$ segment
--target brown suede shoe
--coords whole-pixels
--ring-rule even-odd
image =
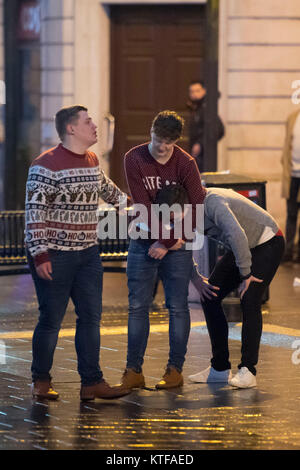
[[[133,369],[130,368],[125,370],[123,374],[121,383],[119,386],[120,388],[131,389],[137,388],[141,388],[145,387],[145,380],[142,372],[140,373],[135,372]]]
[[[162,379],[155,387],[158,389],[166,389],[178,387],[182,386],[184,381],[183,382],[183,377],[181,372],[178,372],[176,368],[171,366],[167,367],[166,371]]]
[[[112,387],[103,379],[101,382],[95,385],[87,386],[83,385],[81,386],[80,397],[82,401],[86,401],[93,400],[96,398],[108,399],[112,399],[119,398],[126,395],[130,393],[130,390],[126,389],[122,387]]]
[[[36,382],[32,383],[31,388],[33,398],[37,398],[44,399],[54,400],[58,399],[59,395],[52,387],[52,385],[50,381],[41,381],[37,380]]]

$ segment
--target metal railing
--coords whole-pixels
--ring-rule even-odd
[[[9,274],[16,274],[30,272],[27,263],[26,250],[24,237],[25,221],[25,211],[0,211],[0,275]],[[106,263],[123,262],[127,260],[129,242],[129,238],[125,239],[114,238],[113,240],[108,238],[103,240],[99,240],[99,253],[104,264],[104,270],[108,272],[124,272],[125,268],[122,263],[118,266],[105,265]],[[106,212],[102,210],[101,217],[105,216]]]
[[[27,263],[24,239],[24,230],[25,224],[24,215],[24,211],[0,211],[0,265],[22,264]]]

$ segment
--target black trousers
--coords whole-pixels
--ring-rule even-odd
[[[262,314],[261,309],[263,294],[275,275],[284,251],[285,243],[283,236],[274,236],[272,239],[258,246],[251,250],[252,256],[252,275],[260,279],[264,279],[262,283],[252,282],[241,300],[242,316],[242,333],[241,362],[238,367],[246,367],[256,376],[256,371],[255,366],[258,361],[259,348],[262,331]],[[212,347],[212,357],[211,364],[213,368],[219,371],[230,369],[228,341],[228,325],[222,305],[222,301],[229,293],[237,288],[241,282],[238,268],[236,265],[233,253],[229,251],[217,263],[209,279],[211,284],[219,287],[218,296],[211,299],[207,299],[202,303]]]
[[[300,178],[293,177],[291,178],[289,199],[287,201],[287,210],[286,233],[286,250],[287,254],[292,255],[293,251],[293,246],[296,233],[297,225],[297,220],[298,212],[300,207],[300,203],[297,201],[298,193],[300,189]],[[300,254],[300,234],[299,232],[298,251],[299,256]]]

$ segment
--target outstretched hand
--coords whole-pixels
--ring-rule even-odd
[[[240,293],[240,298],[241,300],[249,287],[251,282],[257,282],[261,283],[264,281],[261,279],[257,278],[252,275],[247,279],[243,280],[238,289],[239,295]]]
[[[178,239],[176,243],[170,248],[168,249],[171,251],[177,251],[177,250],[182,248],[182,247],[185,243],[182,239]]]
[[[199,293],[200,295],[200,300],[201,302],[205,300],[206,299],[210,299],[217,296],[218,295],[215,291],[219,291],[219,287],[211,285],[208,281],[208,278],[205,277],[198,273],[197,276],[193,276],[192,281],[192,282]]]

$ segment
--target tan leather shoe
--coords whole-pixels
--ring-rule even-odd
[[[174,367],[171,366],[167,367],[166,371],[162,379],[156,386],[157,389],[165,389],[179,387],[183,385],[183,378],[182,373],[177,371],[178,370]]]
[[[123,387],[112,387],[103,379],[101,382],[95,385],[87,386],[83,385],[81,386],[80,397],[82,401],[86,401],[93,400],[96,398],[109,399],[119,398],[126,395],[131,391]]]
[[[32,383],[31,388],[33,398],[45,399],[54,400],[58,399],[59,395],[52,387],[52,385],[50,381],[41,381],[37,380],[36,382]]]
[[[145,380],[142,372],[140,373],[135,372],[133,369],[130,368],[125,370],[123,374],[121,383],[119,387],[127,389],[141,388],[145,387]]]

